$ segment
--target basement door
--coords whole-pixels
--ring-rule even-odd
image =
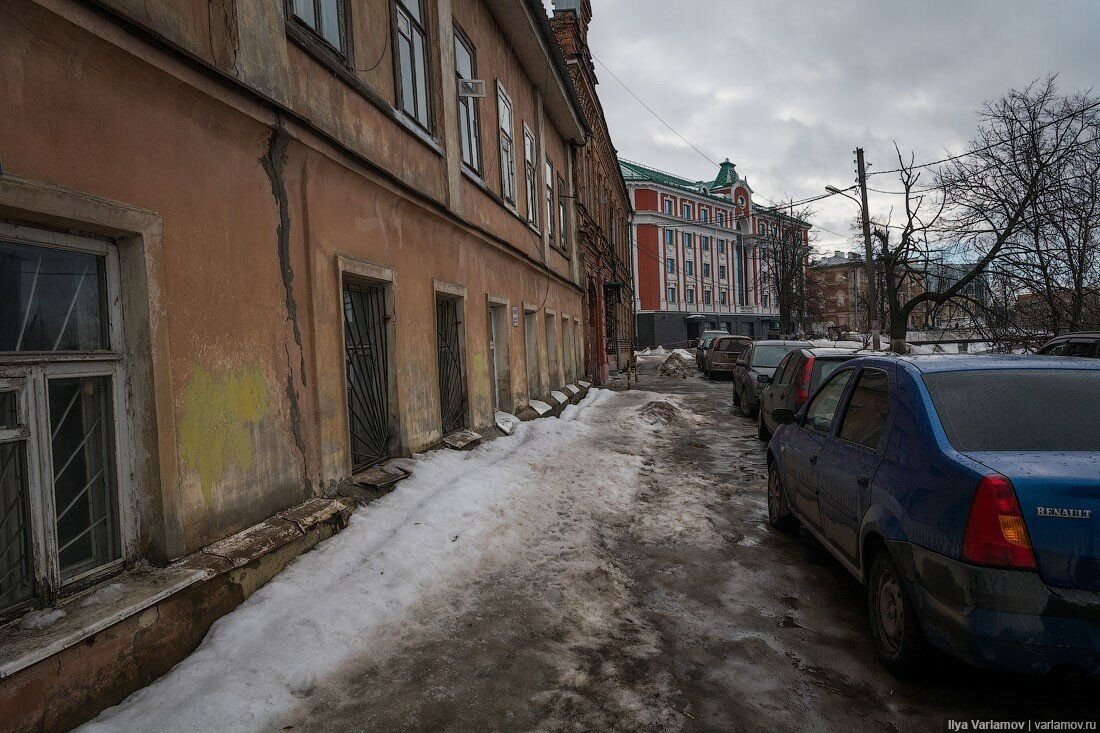
[[[466,426],[467,399],[461,340],[460,336],[459,303],[455,298],[437,297],[436,308],[438,364],[442,434],[447,435]]]
[[[389,407],[388,345],[385,287],[381,286],[345,280],[343,287],[345,318],[345,351],[351,460],[353,471],[360,471],[390,456],[391,426]]]

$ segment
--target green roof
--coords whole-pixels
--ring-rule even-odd
[[[713,190],[723,188],[732,187],[739,179],[735,166],[727,157],[720,166],[719,171],[714,181],[709,184],[708,189]]]
[[[740,180],[734,165],[727,157],[720,166],[716,178],[712,181],[692,181],[664,171],[621,158],[619,158],[620,169],[625,181],[644,181],[684,190],[690,194],[732,205],[732,201],[724,196],[714,195],[712,191],[730,186]],[[809,226],[810,223],[784,213],[776,207],[753,203],[754,213],[771,216]]]

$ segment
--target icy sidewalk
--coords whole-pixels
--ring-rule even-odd
[[[162,679],[138,692],[85,727],[89,731],[264,731],[343,665],[362,657],[386,654],[381,631],[401,622],[410,608],[435,594],[445,594],[481,570],[507,565],[556,532],[567,547],[571,540],[570,522],[591,521],[592,512],[616,512],[629,503],[638,483],[642,448],[653,437],[654,425],[638,408],[648,399],[645,393],[620,394],[595,389],[580,405],[568,407],[561,418],[520,424],[515,434],[466,453],[439,451],[417,458],[413,475],[394,492],[355,513],[347,530],[300,558],[235,611],[217,622],[197,650]],[[584,519],[569,510],[576,502],[585,506]]]

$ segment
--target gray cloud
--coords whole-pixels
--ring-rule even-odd
[[[774,201],[820,194],[826,184],[845,186],[853,181],[852,149],[863,146],[874,169],[895,168],[893,141],[922,161],[965,149],[977,123],[975,112],[984,101],[1050,73],[1058,73],[1063,90],[1091,89],[1100,63],[1095,37],[1100,25],[1100,3],[1087,0],[924,0],[910,3],[887,0],[691,0],[593,0],[594,18],[590,33],[592,52],[668,122],[716,162],[729,156],[759,195]],[[597,63],[601,97],[616,146],[624,156],[693,178],[711,177],[715,168],[640,107]],[[819,248],[846,247],[855,205],[835,198],[815,204]],[[871,209],[882,212],[897,200],[874,194]],[[898,184],[882,175],[875,186],[895,190]]]

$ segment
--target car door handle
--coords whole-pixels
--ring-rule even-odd
[[[818,460],[818,456],[817,454],[813,454],[810,458],[809,460],[811,464],[816,464]]]
[[[866,474],[861,474],[857,476],[856,482],[859,486],[865,488],[869,485],[869,476]]]

